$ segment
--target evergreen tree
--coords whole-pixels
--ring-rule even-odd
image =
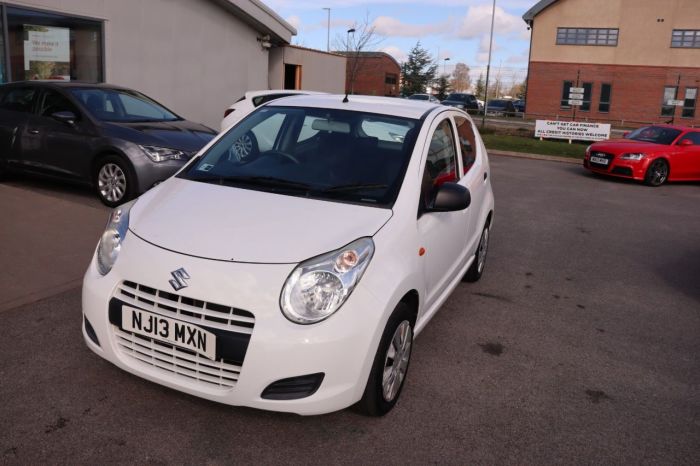
[[[401,96],[408,96],[418,93],[425,93],[428,85],[435,80],[437,66],[428,51],[420,46],[420,41],[416,44],[409,53],[406,61],[401,66],[402,83]]]
[[[485,102],[485,82],[484,78],[483,73],[481,73],[475,85],[475,92],[474,92],[477,99],[484,100]]]
[[[438,79],[436,85],[437,94],[436,96],[440,101],[444,100],[451,91],[452,91],[450,82],[447,75],[443,73]]]

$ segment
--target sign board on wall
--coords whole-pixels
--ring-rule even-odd
[[[609,139],[610,135],[611,125],[607,124],[579,122],[558,121],[544,120],[536,120],[536,126],[535,137],[542,138],[562,139],[569,140],[597,141]]]
[[[25,79],[70,79],[70,28],[65,28],[33,25],[25,24],[24,58]]]

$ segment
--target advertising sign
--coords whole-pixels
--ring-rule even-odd
[[[591,123],[581,122],[555,121],[545,120],[536,120],[536,126],[535,137],[544,138],[589,141],[597,141],[609,139],[611,126],[610,124]]]
[[[24,66],[26,79],[70,79],[70,28],[64,28],[24,24],[25,35],[24,48]]]

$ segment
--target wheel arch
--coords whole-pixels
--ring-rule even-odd
[[[116,156],[123,160],[131,173],[130,174],[134,178],[136,186],[139,186],[138,174],[136,172],[134,164],[127,155],[117,148],[107,147],[96,151],[91,160],[90,165],[90,183],[94,185],[96,173],[98,168],[99,162],[106,157],[111,156]]]

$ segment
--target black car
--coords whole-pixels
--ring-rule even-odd
[[[526,112],[525,111],[526,105],[526,101],[522,99],[514,100],[513,104],[517,112],[522,113]]]
[[[496,100],[490,100],[487,102],[486,109],[487,115],[506,116],[515,116],[516,110],[512,100],[494,99]]]
[[[461,93],[452,93],[441,103],[444,105],[450,106],[462,109],[471,113],[478,113],[480,109],[478,102],[476,98],[473,94]]]
[[[111,207],[125,202],[171,176],[217,133],[204,125],[187,121],[153,100],[136,91],[106,84],[90,84],[70,82],[43,82],[31,81],[0,85],[0,177],[11,171],[22,171],[90,184],[95,187],[102,202]]]

